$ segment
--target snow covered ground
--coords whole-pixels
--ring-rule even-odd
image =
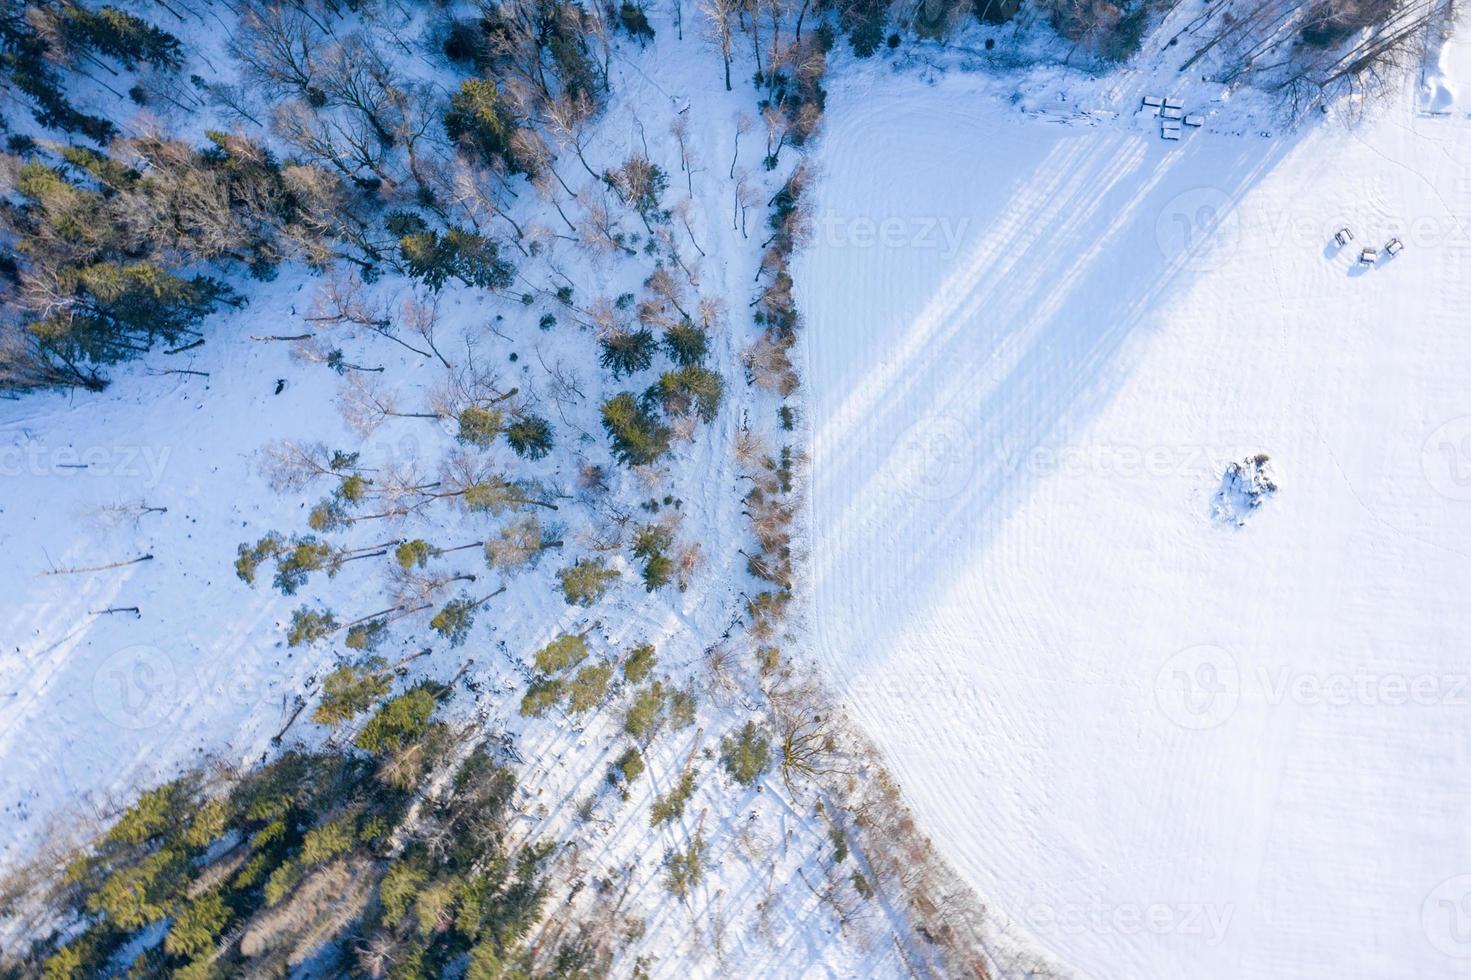
[[[833,865],[831,823],[779,786],[737,787],[713,760],[719,737],[752,715],[745,701],[705,691],[704,652],[734,630],[744,607],[746,526],[732,449],[739,429],[777,430],[777,399],[740,383],[739,351],[760,333],[747,313],[768,200],[798,157],[789,149],[774,172],[760,167],[761,136],[738,136],[738,119],[756,111],[752,89],[722,90],[719,59],[696,36],[659,19],[659,38],[645,49],[622,43],[613,66],[615,97],[583,147],[594,167],[615,166],[637,145],[671,174],[666,203],[692,198],[687,220],[709,257],[686,256],[704,295],[731,310],[728,327],[712,336],[711,362],[728,380],[722,414],[677,449],[651,482],[611,465],[596,408],[613,391],[647,385],[647,376],[616,382],[594,369],[595,339],[562,305],[544,294],[534,305],[451,285],[441,294],[439,347],[455,359],[471,340],[480,358],[554,422],[558,447],[546,460],[515,465],[565,495],[555,521],[567,545],[506,584],[461,648],[450,649],[417,619],[398,631],[382,652],[392,661],[430,646],[411,676],[446,679],[474,659],[446,716],[489,735],[511,733],[524,759],[521,828],[529,838],[579,841],[568,877],[628,877],[625,911],[646,921],[644,938],[624,945],[618,969],[628,973],[639,956],[654,976],[717,976],[735,964],[754,975],[902,976],[903,954],[881,924],[903,914],[884,908],[848,926],[818,892]],[[275,493],[261,472],[261,449],[281,438],[356,451],[371,470],[414,462],[431,475],[454,444],[452,419],[392,418],[366,436],[344,424],[338,405],[345,382],[325,365],[293,358],[290,343],[252,339],[318,330],[354,364],[378,366],[401,411],[418,412],[443,378],[432,362],[367,331],[327,330],[307,320],[320,280],[288,268],[272,283],[241,282],[250,305],[209,318],[205,345],[172,355],[161,351],[109,371],[114,383],[100,395],[41,393],[0,403],[0,623],[0,872],[45,854],[42,844],[71,841],[113,818],[140,791],[208,761],[241,766],[277,750],[272,741],[342,655],[332,644],[288,648],[282,627],[300,604],[326,605],[348,616],[384,607],[385,562],[358,564],[289,598],[236,580],[235,547],[272,529],[299,534],[322,487]],[[529,721],[517,715],[532,652],[563,630],[588,632],[595,656],[612,659],[638,642],[653,643],[669,686],[700,686],[699,724],[664,735],[645,750],[650,769],[620,806],[604,775],[627,743],[617,702],[580,718]],[[571,503],[582,461],[607,464],[612,501],[631,514],[666,492],[680,501],[680,540],[699,540],[706,561],[689,591],[648,594],[625,559],[623,583],[591,611],[566,605],[555,585],[555,569],[590,550],[592,507]],[[549,247],[535,260],[516,254],[523,285],[549,290],[572,282],[579,305],[639,290],[653,260],[599,256],[546,235]],[[360,544],[416,534],[457,545],[489,534],[498,522],[453,512],[430,524],[370,528]],[[669,788],[701,747],[701,780],[685,819],[651,830],[647,803]],[[706,878],[680,903],[664,888],[663,856],[704,833]],[[733,171],[749,181],[750,238],[733,226]],[[284,745],[319,743],[327,734],[302,715],[286,732]],[[388,275],[373,292],[392,311],[410,293],[408,282]],[[494,583],[477,551],[459,551],[455,568]],[[530,225],[548,208],[528,193],[517,216]],[[688,119],[686,177],[671,122]],[[548,374],[555,367],[579,389],[559,395]],[[543,312],[560,318],[550,331],[537,325]]]
[[[1464,117],[1471,116],[1471,107],[1468,103],[1468,88],[1471,84],[1471,32],[1461,29],[1452,31],[1445,37],[1432,37],[1424,66],[1420,97],[1422,111],[1438,115],[1458,114]]]
[[[1468,765],[1471,514],[1471,120],[1418,115],[1413,90],[1356,126],[1326,117],[1298,134],[1269,136],[1237,106],[1207,104],[1208,125],[1175,144],[1160,140],[1155,120],[1133,115],[1143,79],[1098,84],[949,74],[939,78],[838,66],[821,153],[814,240],[798,267],[813,448],[812,642],[864,727],[877,739],[929,832],[1003,918],[1085,975],[1104,977],[1471,976],[1471,769]],[[1226,467],[1266,453],[1278,491],[1243,509]],[[1397,236],[1407,248],[1369,268],[1358,252]],[[1036,111],[1038,90],[1052,91],[1070,124]],[[1342,249],[1331,238],[1344,225],[1358,237]]]

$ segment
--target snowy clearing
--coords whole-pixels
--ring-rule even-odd
[[[1471,570],[1471,218],[1471,124],[1417,114],[1413,91],[1359,125],[1327,117],[1296,135],[1269,137],[1229,108],[1177,144],[1128,115],[1070,110],[1083,125],[1054,125],[1009,91],[1028,82],[951,74],[932,82],[879,70],[837,74],[821,153],[814,240],[798,268],[813,442],[811,631],[819,655],[944,851],[1008,923],[1086,975],[1118,977],[1464,976],[1471,953],[1458,911],[1471,885],[1471,834],[1462,818],[1468,793],[1465,583]],[[1278,488],[1237,524],[1213,515],[1229,466],[1266,453]],[[1397,236],[1407,247],[1369,268],[1358,255]],[[1346,248],[1332,242],[1344,225],[1357,236]]]

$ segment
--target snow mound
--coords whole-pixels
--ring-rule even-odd
[[[1466,109],[1464,92],[1467,81],[1471,79],[1471,27],[1463,23],[1448,28],[1440,44],[1427,51],[1423,69],[1419,100],[1420,111],[1430,115],[1450,115]]]
[[[1240,527],[1245,524],[1247,517],[1279,489],[1267,454],[1258,454],[1227,465],[1213,503],[1212,516],[1218,524]]]

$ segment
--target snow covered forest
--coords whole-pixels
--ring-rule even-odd
[[[854,663],[884,631],[871,617],[905,586],[831,553],[912,522],[908,502],[845,531],[847,494],[908,450],[864,393],[906,344],[865,319],[905,289],[889,268],[845,267],[833,225],[866,206],[838,196],[871,177],[903,194],[926,179],[912,159],[866,157],[890,137],[920,148],[923,93],[969,76],[951,117],[980,133],[1010,125],[1115,126],[1132,144],[1110,152],[1109,168],[1160,133],[1130,131],[1142,84],[1186,90],[1224,140],[1369,118],[1451,44],[1451,0],[621,0],[511,0],[422,4],[393,0],[0,0],[0,235],[0,540],[7,554],[0,663],[0,976],[670,977],[675,976],[1049,977],[1129,968],[1040,933],[975,865],[1027,848],[972,838],[931,802],[933,776],[888,737],[886,713],[933,697],[917,673],[888,675],[875,698],[853,693]],[[915,537],[896,531],[866,559],[922,577]],[[1009,189],[996,208],[1042,206],[1047,197]],[[832,350],[879,359],[855,379]],[[835,105],[842,151],[825,143]],[[873,460],[863,428],[886,434]],[[972,159],[948,161],[986,181]]]

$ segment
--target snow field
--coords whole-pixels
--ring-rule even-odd
[[[831,96],[811,246],[796,271],[804,317],[813,449],[812,643],[859,719],[879,743],[927,829],[1013,932],[1029,936],[1085,975],[1105,977],[1463,976],[1471,970],[1467,907],[1471,836],[1459,816],[1468,797],[1465,581],[1471,568],[1471,345],[1470,130],[1462,120],[1417,117],[1410,95],[1354,128],[1328,119],[1298,135],[1266,138],[1230,107],[1212,107],[1212,125],[1170,145],[1129,117],[1089,128],[1024,118],[1008,103],[1009,79],[947,76],[932,81],[874,71],[842,75]],[[1227,464],[1266,452],[1281,488],[1236,529],[1211,518]],[[1407,250],[1371,269],[1357,263],[1358,248],[1399,236]],[[1346,224],[1359,236],[1343,250],[1330,237]],[[1096,90],[1080,82],[1071,101],[1086,106]]]

